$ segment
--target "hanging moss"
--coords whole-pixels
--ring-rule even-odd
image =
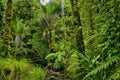
[[[7,3],[7,4],[5,12],[5,20],[4,33],[4,46],[5,56],[10,56],[10,36],[12,24],[12,13],[13,15],[12,10],[12,0],[8,0]]]

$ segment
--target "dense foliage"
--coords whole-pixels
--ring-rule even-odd
[[[120,78],[120,20],[120,0],[51,0],[45,4],[41,4],[39,0],[0,0],[0,80],[119,80]]]

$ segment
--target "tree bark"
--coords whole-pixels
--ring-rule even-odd
[[[73,12],[73,22],[74,22],[74,26],[76,28],[76,42],[77,42],[77,47],[79,52],[81,52],[81,53],[85,53],[84,40],[83,40],[83,33],[82,33],[82,28],[79,27],[83,25],[81,24],[81,20],[80,20],[80,13],[79,13],[78,5],[77,4],[78,4],[78,0],[70,0],[71,3],[72,12]],[[77,28],[76,28],[77,27]]]
[[[4,31],[5,29],[4,34],[4,46],[5,56],[9,57],[10,55],[10,35],[12,24],[12,0],[7,0],[7,4],[5,12],[5,22]]]

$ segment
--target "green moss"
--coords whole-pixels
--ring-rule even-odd
[[[12,0],[8,0],[5,13],[5,21],[4,34],[4,46],[5,56],[10,56],[10,38],[11,34],[9,33],[11,33],[12,21],[12,13],[13,15],[12,10]]]

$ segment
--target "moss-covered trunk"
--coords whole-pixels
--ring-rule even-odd
[[[12,0],[7,0],[7,3],[5,13],[5,20],[4,33],[4,48],[5,56],[8,57],[10,56],[10,38],[11,34],[9,33],[11,33],[12,21],[12,13],[13,15],[12,10],[13,10],[12,7]]]
[[[78,7],[77,3],[78,5],[78,0],[70,0],[73,14],[74,21],[72,22],[74,22],[74,26],[76,31],[75,30],[76,34],[76,39],[78,51],[84,53],[85,52],[84,43],[83,37],[82,28],[79,27],[83,25],[81,25],[80,15]]]

